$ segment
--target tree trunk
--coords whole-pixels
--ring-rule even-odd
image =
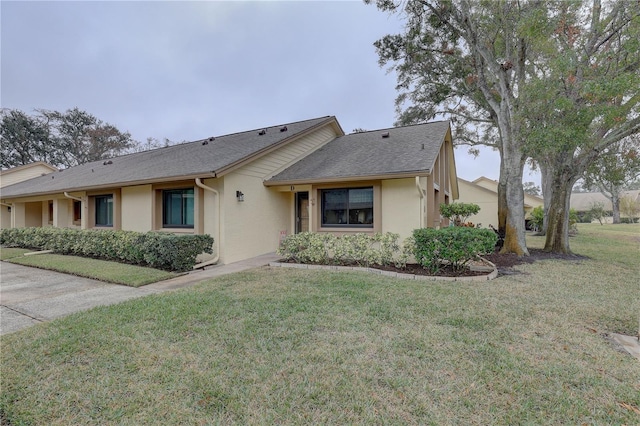
[[[553,191],[549,201],[549,206],[547,230],[544,250],[550,252],[567,254],[571,253],[569,241],[569,216],[571,191],[577,178],[562,172],[554,173],[553,182]]]
[[[621,222],[620,217],[620,200],[619,193],[614,192],[611,199],[612,203],[613,221],[614,224],[618,224]]]
[[[544,236],[547,232],[547,227],[549,220],[548,216],[549,212],[549,207],[552,195],[553,195],[553,187],[552,183],[553,179],[550,168],[541,164],[540,164],[542,193],[543,199],[543,224],[541,230],[539,231],[539,235]]]
[[[504,244],[500,251],[502,253],[513,253],[519,256],[530,255],[526,246],[525,231],[524,192],[522,183],[524,166],[522,153],[515,143],[503,143],[503,147],[501,159],[501,165],[499,189],[499,200],[506,204],[506,212],[499,210],[499,225],[504,219]]]

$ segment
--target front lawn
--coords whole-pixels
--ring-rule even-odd
[[[437,424],[502,425],[527,424],[640,424],[640,361],[620,351],[606,338],[609,332],[636,334],[638,325],[637,232],[632,224],[625,232],[583,225],[578,236],[571,239],[572,249],[591,258],[572,261],[540,261],[515,267],[516,273],[490,281],[466,283],[409,281],[369,274],[264,268],[214,279],[187,290],[142,298],[85,312],[2,337],[0,410],[14,424]],[[531,237],[531,246],[542,246],[542,237]]]
[[[76,256],[53,254],[43,254],[24,256],[20,252],[28,252],[32,250],[2,248],[3,256],[6,251],[13,250],[6,260],[17,264],[51,270],[113,283],[136,287],[171,278],[178,274],[152,268]]]

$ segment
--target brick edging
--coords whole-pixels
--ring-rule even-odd
[[[270,262],[268,266],[275,267],[293,268],[300,269],[318,270],[341,271],[356,271],[365,272],[402,279],[429,281],[458,281],[462,282],[479,281],[486,281],[494,279],[498,276],[498,271],[496,267],[493,263],[483,259],[486,262],[494,269],[489,274],[477,276],[447,277],[419,275],[390,271],[386,271],[374,268],[331,265],[302,264],[292,263]]]

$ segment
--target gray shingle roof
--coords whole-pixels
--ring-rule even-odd
[[[206,139],[113,158],[110,164],[104,164],[103,160],[85,164],[25,181],[2,188],[1,197],[6,198],[66,191],[82,190],[110,186],[119,186],[148,181],[170,180],[190,176],[209,176],[251,156],[282,143],[300,133],[335,120],[335,116],[319,118],[269,127],[264,135],[259,135],[260,129],[216,137],[212,140]],[[288,131],[279,131],[285,125]]]
[[[337,138],[268,180],[266,184],[273,184],[308,181],[333,180],[340,178],[347,178],[416,173],[430,173],[449,128],[449,121],[443,121],[350,134]],[[386,139],[381,136],[386,133],[390,134]]]

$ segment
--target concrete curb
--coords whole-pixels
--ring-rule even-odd
[[[486,275],[458,277],[445,277],[433,276],[417,275],[392,271],[386,271],[374,268],[328,265],[300,264],[295,263],[269,262],[269,266],[275,267],[315,270],[342,271],[357,271],[370,273],[385,276],[402,279],[425,281],[440,281],[463,282],[477,282],[486,281],[494,279],[498,276],[498,271],[495,265],[485,259],[481,259],[489,265],[492,270]]]

